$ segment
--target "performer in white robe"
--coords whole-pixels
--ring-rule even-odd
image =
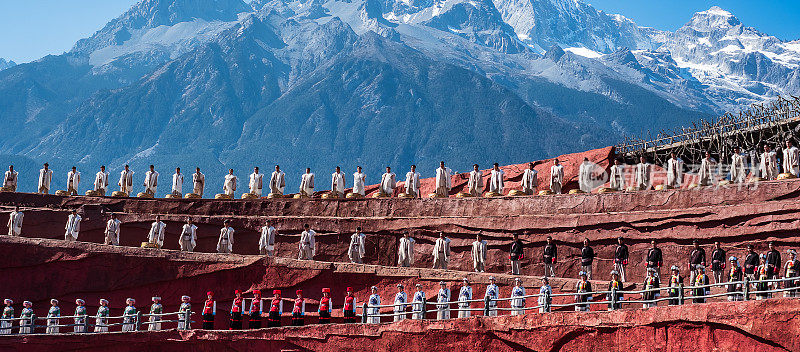
[[[49,164],[45,163],[39,173],[37,193],[45,194],[49,194],[50,187],[52,178],[53,171],[49,169]]]
[[[360,231],[362,231],[361,227],[357,227],[356,232],[351,237],[350,244],[348,250],[348,256],[352,263],[363,263],[363,259],[365,252],[365,235]]]
[[[196,234],[197,226],[193,224],[192,218],[187,216],[186,224],[183,225],[179,239],[179,246],[181,251],[192,252],[196,246],[196,242],[197,236]]]
[[[406,314],[399,314],[401,313],[406,313],[407,296],[404,291],[404,287],[401,283],[397,285],[398,291],[395,296],[394,301],[393,313],[398,315],[393,316],[393,321],[396,322],[403,320],[407,318]]]
[[[711,157],[710,152],[706,152],[704,157],[701,161],[699,172],[698,171],[699,182],[698,182],[700,186],[709,186],[714,184],[716,180],[715,179],[714,170],[716,167],[716,163]]]
[[[579,189],[584,192],[589,193],[593,190],[594,186],[594,177],[593,173],[596,165],[590,161],[585,157],[583,161],[579,167],[579,172],[578,176],[579,182]]]
[[[145,192],[151,195],[155,195],[157,190],[159,173],[154,170],[154,165],[150,165],[150,169],[146,172],[143,184],[145,188]]]
[[[796,177],[800,177],[800,151],[797,147],[793,146],[792,140],[786,140],[786,147],[783,151],[783,167],[784,173],[790,173]]]
[[[74,165],[68,173],[67,178],[67,192],[71,195],[77,195],[81,176],[81,174]]]
[[[234,241],[234,229],[229,226],[229,220],[225,220],[223,224],[223,228],[221,229],[217,245],[217,253],[232,253]]]
[[[204,193],[205,180],[205,176],[201,172],[199,167],[197,167],[196,172],[192,175],[193,189],[193,193],[196,194],[202,198]]]
[[[504,191],[504,171],[500,169],[498,163],[494,163],[493,168],[490,173],[489,182],[489,192],[497,193],[502,195]]]
[[[379,324],[381,319],[380,315],[380,307],[381,302],[380,297],[377,292],[377,287],[372,285],[371,290],[372,293],[368,299],[368,316],[367,323],[374,324]]]
[[[258,167],[255,167],[253,173],[249,177],[249,193],[261,197],[263,188],[263,174],[260,173]]]
[[[523,172],[523,176],[521,182],[522,190],[525,194],[529,195],[533,195],[537,192],[538,186],[538,171],[534,167],[534,163],[530,162],[528,166],[530,167]]]
[[[104,165],[100,167],[100,171],[96,173],[96,176],[94,182],[94,191],[98,192],[100,196],[105,196],[107,192],[109,184],[109,174],[106,170]]]
[[[184,181],[184,176],[181,172],[180,168],[176,168],[175,172],[172,177],[172,194],[180,197],[184,194],[183,193],[182,189]]]
[[[357,166],[357,171],[353,175],[354,179],[354,183],[352,193],[359,194],[363,196],[365,195],[365,190],[366,184],[365,177],[366,177],[362,170],[361,166]]]
[[[778,174],[777,165],[777,157],[775,152],[771,150],[770,146],[765,144],[763,149],[764,151],[760,157],[760,164],[759,169],[761,177],[767,180],[775,180]]]
[[[511,315],[524,315],[525,299],[525,288],[521,284],[521,278],[515,278],[515,286],[512,288],[510,305],[512,309]]]
[[[60,331],[60,319],[61,313],[59,305],[58,307],[59,301],[56,299],[50,299],[51,306],[48,312],[47,318],[47,323],[46,334],[58,334]]]
[[[18,177],[18,172],[14,170],[13,165],[9,165],[9,170],[5,172],[3,184],[3,188],[7,189],[15,193],[17,187]]]
[[[452,187],[452,182],[451,178],[452,174],[452,169],[445,167],[445,162],[441,160],[439,168],[436,169],[435,188],[436,194],[440,197],[448,197],[450,191]]]
[[[15,210],[11,212],[9,216],[9,220],[7,224],[8,232],[8,236],[21,236],[21,231],[23,222],[24,214],[20,210],[19,206],[15,206]]]
[[[275,243],[277,231],[271,224],[270,220],[265,220],[265,226],[261,227],[261,233],[259,241],[259,250],[260,254],[269,256],[270,257],[274,256]]]
[[[554,163],[551,167],[550,172],[550,190],[555,194],[561,194],[564,180],[564,174],[563,165],[561,165],[558,159],[554,159]]]
[[[416,284],[416,291],[413,298],[412,309],[412,319],[420,320],[424,319],[424,314],[423,312],[425,304],[426,299],[426,295],[424,291],[422,291],[422,284]]]
[[[120,232],[121,221],[117,219],[116,214],[111,213],[110,218],[107,222],[106,227],[104,233],[105,235],[104,244],[109,244],[115,246],[119,246]]]
[[[299,189],[300,193],[305,195],[309,197],[312,197],[314,193],[315,183],[314,177],[314,173],[311,173],[311,168],[306,168],[306,172],[301,176],[300,188]]]
[[[404,232],[402,237],[400,238],[398,248],[398,266],[403,267],[409,267],[414,264],[414,248],[415,240],[409,236],[409,232]]]
[[[635,178],[636,186],[637,190],[649,190],[652,184],[651,180],[652,170],[651,165],[647,162],[645,157],[641,155],[640,159],[640,163],[636,165],[636,173]]]
[[[489,297],[490,299],[488,310],[488,316],[497,316],[497,300],[499,297],[499,289],[495,282],[495,277],[489,277],[489,285],[487,285],[484,297]]]
[[[405,183],[405,193],[410,195],[416,198],[421,197],[420,190],[421,185],[420,180],[420,174],[416,170],[416,165],[411,165],[410,171],[406,174]]]
[[[338,165],[335,172],[331,176],[331,194],[336,195],[334,196],[340,197],[344,195],[344,191],[346,187],[345,176]]]
[[[471,251],[474,267],[475,272],[485,272],[485,264],[487,253],[487,241],[483,240],[480,232],[476,236],[476,240],[472,244],[472,249]]]
[[[472,172],[470,170],[469,179],[467,185],[467,193],[468,193],[475,197],[479,197],[483,192],[483,176],[482,171],[479,170],[479,165],[474,163]]]
[[[65,226],[65,241],[75,241],[78,239],[80,228],[81,216],[79,216],[76,209],[73,209],[71,214],[68,217],[67,222]]]
[[[234,170],[229,168],[229,172],[224,178],[223,192],[232,198],[234,197],[237,188],[238,178],[233,174]]]
[[[299,248],[299,252],[298,259],[303,260],[312,260],[316,250],[316,243],[315,239],[316,233],[315,231],[311,229],[309,224],[304,224],[304,231],[300,234]]]
[[[440,281],[440,289],[437,295],[437,319],[440,320],[450,319],[450,305],[446,302],[449,302],[451,293],[445,281]]]
[[[125,165],[123,171],[121,171],[119,180],[118,185],[120,187],[120,191],[128,195],[131,195],[133,183],[133,176],[134,172],[129,169],[129,165]]]
[[[155,244],[158,248],[162,248],[164,240],[164,236],[166,225],[163,221],[162,223],[160,216],[156,216],[156,221],[152,223],[148,235],[148,243]]]
[[[386,172],[382,176],[380,186],[380,192],[386,195],[390,196],[394,196],[394,190],[396,186],[396,177],[395,173],[391,172],[391,168],[386,166]]]
[[[466,318],[471,316],[471,311],[469,310],[471,307],[471,303],[467,301],[472,300],[472,289],[470,285],[469,281],[466,277],[462,279],[462,285],[459,292],[458,301],[459,301],[458,305],[459,309],[458,314],[458,318]]]
[[[614,164],[611,168],[610,173],[610,188],[619,191],[625,189],[625,167],[621,163],[620,159],[615,159]]]
[[[433,269],[447,269],[449,261],[450,253],[450,239],[445,237],[443,232],[439,232],[439,237],[436,241],[433,250]]]
[[[677,158],[675,153],[673,151],[670,158],[667,163],[666,169],[667,171],[667,181],[666,185],[672,188],[680,188],[682,182],[683,174],[683,161]]]
[[[271,174],[270,183],[270,192],[277,195],[283,195],[285,187],[285,172],[281,171],[279,165],[275,165],[275,171]]]
[[[735,183],[745,183],[747,175],[746,164],[746,159],[745,155],[741,153],[741,149],[738,146],[734,148],[734,153],[731,158],[731,181]]]

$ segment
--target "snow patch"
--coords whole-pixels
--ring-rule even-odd
[[[566,51],[581,56],[594,59],[603,56],[603,54],[592,50],[590,49],[579,47],[570,47],[563,49]]]

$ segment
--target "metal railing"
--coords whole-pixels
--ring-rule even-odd
[[[35,315],[28,318],[23,317],[9,318],[0,318],[0,336],[14,334],[38,334],[89,333],[130,332],[148,330],[161,330],[161,323],[178,323],[178,330],[191,330],[191,316],[194,312],[187,311],[179,312],[155,314],[144,314],[140,311],[135,315],[100,317],[89,315],[81,315],[50,317],[39,317]],[[175,316],[175,319],[164,320],[168,316]],[[69,320],[73,323],[63,323]],[[114,327],[121,326],[119,330]]]

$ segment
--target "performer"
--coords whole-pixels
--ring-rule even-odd
[[[45,194],[49,194],[50,186],[53,172],[49,168],[49,163],[44,163],[43,167],[39,173],[37,193]]]
[[[585,271],[581,271],[578,275],[580,279],[576,285],[576,292],[579,293],[575,295],[575,302],[588,302],[592,300],[592,295],[587,293],[592,292],[592,286]],[[584,304],[575,306],[575,311],[590,311],[590,307],[589,304]]]
[[[760,300],[765,299],[770,297],[771,293],[763,292],[769,289],[769,284],[763,281],[768,279],[769,273],[768,265],[766,262],[766,254],[760,254],[761,263],[756,270],[756,279],[759,281],[753,284],[756,294],[756,300]]]
[[[462,285],[459,292],[458,301],[459,301],[458,305],[459,309],[458,314],[458,318],[465,318],[471,316],[471,311],[469,310],[471,307],[471,302],[469,302],[472,298],[472,288],[468,279],[466,277],[462,279]]]
[[[190,296],[184,295],[181,298],[181,303],[179,307],[178,316],[178,323],[177,330],[191,330],[191,305],[190,300],[191,300]],[[188,314],[188,321],[187,318],[187,312]]]
[[[625,268],[628,263],[629,253],[628,246],[623,243],[623,238],[619,236],[617,240],[618,244],[615,250],[614,259],[614,269],[620,276],[622,282],[626,282]]]
[[[147,193],[154,196],[156,194],[158,183],[158,179],[159,173],[154,170],[154,165],[150,165],[149,168],[150,170],[146,172],[143,184],[145,188],[145,193]]]
[[[96,175],[94,183],[94,191],[98,193],[101,196],[105,196],[108,188],[109,183],[108,178],[109,180],[109,174],[106,170],[104,165],[102,165],[99,172]]]
[[[9,165],[9,170],[5,172],[3,184],[3,188],[8,190],[12,192],[16,192],[17,185],[18,181],[18,172],[14,170],[13,165]]]
[[[614,190],[619,191],[625,190],[625,167],[621,163],[620,159],[615,159],[614,164],[611,168],[610,173],[610,188]]]
[[[183,193],[182,189],[184,181],[184,177],[179,167],[175,168],[175,172],[172,177],[172,194],[179,197],[182,197]]]
[[[380,307],[381,301],[380,297],[377,292],[377,287],[372,285],[371,290],[371,294],[368,300],[368,316],[367,323],[374,324],[380,324],[381,320],[380,313]]]
[[[100,306],[97,311],[95,318],[95,325],[94,332],[108,332],[108,318],[110,315],[110,309],[108,306],[109,302],[105,299],[99,299]]]
[[[281,327],[281,316],[283,312],[283,302],[280,290],[273,290],[273,297],[271,301],[269,313],[267,327]]]
[[[72,195],[76,195],[78,194],[77,190],[79,186],[81,173],[77,170],[75,166],[72,166],[71,170],[68,172],[67,179],[67,186],[66,184],[68,194]]]
[[[554,159],[553,164],[550,169],[550,190],[555,194],[562,194],[562,189],[564,178],[564,174],[563,165],[561,165],[558,159]]]
[[[469,172],[469,177],[467,187],[467,193],[471,194],[472,196],[476,197],[480,196],[483,192],[484,187],[483,186],[483,175],[479,168],[479,164],[473,164],[473,170]]]
[[[642,293],[642,300],[647,301],[657,300],[660,296],[660,280],[658,275],[657,277],[655,268],[647,268],[647,275],[644,281],[643,285],[645,292]],[[645,308],[653,307],[657,306],[657,302],[648,302],[643,304],[644,309]]]
[[[679,305],[684,304],[681,298],[681,290],[680,288],[683,283],[684,278],[680,274],[680,268],[676,265],[671,266],[671,275],[669,283],[669,287],[668,293],[671,298],[669,301],[669,305]]]
[[[73,331],[76,333],[83,333],[87,332],[87,317],[88,313],[85,304],[85,300],[78,298],[75,302],[76,306],[74,314],[74,324]]]
[[[406,319],[406,315],[404,314],[401,315],[400,313],[406,313],[407,296],[404,290],[404,286],[402,284],[398,284],[397,287],[398,291],[395,296],[394,301],[393,313],[395,314],[393,318],[394,322],[400,321]]]
[[[202,318],[203,324],[202,326],[204,330],[214,330],[214,325],[217,305],[214,299],[214,295],[212,291],[207,291],[207,299],[204,303],[204,306],[202,312]]]
[[[354,183],[352,193],[356,194],[360,194],[361,196],[365,196],[365,190],[366,184],[365,177],[366,177],[362,170],[361,166],[357,166],[357,171],[353,175],[354,179]]]
[[[133,176],[134,172],[129,169],[129,165],[125,165],[123,171],[121,171],[119,180],[118,185],[120,187],[120,191],[128,195],[132,195]]]
[[[260,173],[258,167],[254,167],[254,171],[249,177],[249,193],[260,197],[262,196],[263,182],[263,174]]]
[[[436,169],[436,173],[435,184],[436,189],[435,193],[440,197],[449,197],[449,192],[452,188],[451,179],[452,172],[450,168],[445,167],[445,162],[441,160],[439,168]]]
[[[396,175],[391,171],[391,167],[386,166],[386,172],[382,176],[380,184],[380,192],[390,197],[394,195],[394,190],[396,187]]]
[[[343,313],[344,319],[344,323],[356,323],[356,308],[357,304],[356,299],[353,294],[353,287],[347,287],[346,291],[346,295],[344,299]]]
[[[196,194],[202,198],[204,193],[205,180],[205,176],[201,172],[199,167],[196,167],[196,172],[192,174],[193,188],[193,193]]]
[[[343,172],[341,172],[341,169],[338,165],[335,172],[331,176],[331,194],[337,197],[340,197],[344,195],[344,190],[346,189],[346,185],[345,176]]]
[[[126,307],[123,313],[123,319],[122,332],[129,332],[136,331],[136,321],[138,312],[135,306],[135,299],[131,298],[126,298]]]
[[[311,229],[309,224],[304,224],[304,231],[300,234],[299,248],[299,252],[298,259],[303,260],[313,260],[315,253],[316,249],[316,245],[315,241],[316,233],[315,231]]]
[[[729,301],[740,301],[743,299],[743,295],[741,294],[743,286],[741,282],[744,278],[743,270],[740,266],[738,262],[738,258],[732,255],[729,259],[731,266],[728,277],[728,282],[731,283],[727,285],[727,290],[728,294],[727,299]]]
[[[365,235],[361,232],[362,228],[357,226],[356,232],[351,237],[350,244],[348,250],[348,256],[352,263],[363,263],[363,259],[365,254]]]
[[[500,169],[498,163],[494,163],[493,168],[490,173],[489,182],[489,192],[497,193],[502,195],[504,191],[504,171]]]
[[[5,306],[3,310],[2,317],[0,321],[0,335],[8,335],[12,334],[12,328],[14,316],[13,300],[9,299],[4,299],[4,304]]]
[[[229,330],[242,330],[242,315],[244,311],[244,301],[242,297],[241,291],[237,289],[235,292],[235,296],[232,303],[230,314],[230,325]],[[270,317],[272,314],[270,312]]]
[[[19,206],[15,206],[15,209],[9,215],[9,220],[7,224],[8,230],[8,236],[17,236],[17,237],[21,236],[21,231],[23,222],[24,214],[20,210]]]
[[[534,168],[534,163],[530,162],[527,169],[523,172],[523,176],[521,182],[522,190],[525,194],[530,195],[534,195],[538,188],[538,172]]]
[[[799,276],[800,262],[797,258],[797,252],[793,249],[788,249],[787,253],[789,257],[784,266],[784,274],[786,279],[793,279],[789,281],[784,281],[784,288],[793,288],[798,287],[798,280],[793,278],[797,278]],[[797,290],[790,290],[788,291],[784,291],[784,297],[797,297]]]
[[[594,188],[593,184],[594,178],[594,169],[596,165],[589,161],[590,160],[585,156],[583,161],[579,167],[579,187],[583,192],[590,193]]]
[[[707,298],[699,296],[705,296],[710,294],[710,287],[700,287],[702,286],[709,285],[709,280],[705,272],[705,266],[701,265],[696,266],[695,280],[693,283],[696,288],[693,291],[693,303],[705,303]]]
[[[684,164],[682,160],[677,158],[675,152],[670,152],[670,158],[667,163],[667,186],[670,188],[680,188],[682,182],[683,176],[683,166]]]
[[[774,242],[770,241],[768,244],[768,252],[766,253],[767,275],[769,280],[773,279],[779,276],[779,271],[781,267],[781,256],[779,251],[774,248]],[[773,286],[774,282],[769,285]]]
[[[711,156],[710,152],[706,151],[705,156],[701,161],[700,169],[698,174],[699,178],[699,186],[708,186],[712,185],[716,182],[714,172],[715,167],[716,169],[716,162]]]
[[[65,241],[77,241],[79,234],[80,228],[81,216],[77,214],[77,209],[73,209],[71,213],[68,217],[67,222],[65,226]]]
[[[489,278],[489,283],[486,288],[484,297],[489,297],[488,316],[498,316],[497,309],[497,300],[499,297],[499,288],[495,283],[495,279],[492,275]]]
[[[509,257],[511,262],[511,275],[520,275],[521,267],[520,261],[524,259],[524,247],[523,242],[519,239],[519,235],[516,233],[513,234],[513,240],[511,245]]]
[[[712,251],[712,255],[711,268],[713,273],[714,279],[714,283],[720,283],[724,282],[723,278],[726,265],[726,253],[721,247],[719,242],[715,240],[714,246],[714,250]]]
[[[410,267],[414,262],[414,248],[415,240],[409,236],[408,231],[405,231],[402,238],[399,240],[398,253],[398,266],[403,267]]]
[[[292,312],[292,326],[304,326],[304,317],[306,310],[305,305],[305,301],[303,297],[303,293],[302,290],[296,290],[296,299],[294,300],[294,304]]]
[[[553,241],[552,237],[548,236],[546,239],[546,245],[543,251],[544,275],[546,277],[550,276],[555,277],[554,267],[557,261],[557,248]]]
[[[482,234],[479,232],[476,236],[476,240],[472,244],[472,248],[471,252],[473,261],[473,265],[475,272],[485,272],[485,264],[487,256],[487,241],[482,239]]]
[[[192,252],[196,246],[196,242],[197,238],[196,231],[198,227],[194,225],[191,217],[187,217],[186,224],[183,225],[179,241],[179,244],[181,251]]]
[[[57,299],[50,299],[51,306],[48,312],[47,318],[47,323],[46,334],[58,334],[60,331],[60,318],[61,314],[60,311],[60,307],[58,306],[59,302]]]
[[[230,220],[224,220],[222,230],[221,228],[217,246],[217,253],[232,253],[233,246],[234,242],[234,229],[228,225],[230,225]]]
[[[541,278],[542,284],[539,291],[539,296],[537,302],[539,306],[539,312],[542,313],[551,312],[552,294],[552,288],[549,284],[549,280],[546,276]]]
[[[450,319],[450,306],[448,302],[450,301],[450,290],[447,286],[446,281],[440,281],[440,289],[437,295],[437,320],[443,320]]]
[[[741,153],[741,148],[737,146],[734,149],[734,153],[731,158],[731,181],[735,183],[745,183],[747,175],[746,156]]]
[[[306,168],[306,172],[301,177],[300,190],[299,188],[300,194],[308,196],[308,197],[312,197],[314,193],[315,184],[314,179],[314,173],[311,173],[311,168]]]
[[[412,309],[412,319],[421,320],[425,318],[426,293],[422,290],[422,284],[416,284],[416,291],[413,298]]]
[[[620,279],[620,275],[618,271],[612,270],[610,274],[611,275],[611,279],[608,285],[607,291],[611,291],[607,295],[607,300],[609,301],[608,308],[609,311],[621,308],[621,302],[624,298],[622,293],[618,293],[622,288],[622,282]],[[616,303],[612,303],[616,295]],[[613,292],[612,290],[617,290]]]
[[[450,253],[450,239],[445,237],[443,232],[439,232],[439,237],[436,241],[433,250],[433,269],[447,269],[449,261]]]
[[[229,169],[228,175],[225,175],[224,179],[223,192],[230,197],[233,198],[235,194],[237,188],[238,178],[234,174],[234,169]]]
[[[28,301],[23,301],[23,307],[19,319],[19,334],[29,334],[33,333],[35,316],[34,314],[32,302]]]
[[[592,278],[592,266],[595,255],[593,248],[589,246],[589,241],[586,237],[583,242],[583,246],[581,250],[581,270],[586,273],[588,279],[591,280]]]
[[[646,257],[646,265],[647,269],[651,269],[651,268],[655,270],[655,275],[660,278],[660,269],[663,263],[663,257],[661,249],[657,247],[656,240],[652,238],[651,243],[651,247],[648,251]]]
[[[636,166],[636,173],[635,177],[636,187],[637,190],[649,190],[652,184],[651,180],[652,172],[652,166],[647,161],[646,157],[643,154],[640,158],[640,162]]]
[[[149,317],[148,331],[157,331],[161,330],[161,322],[163,319],[161,314],[163,314],[163,307],[161,303],[161,297],[157,296],[151,297],[152,304],[150,308]]]
[[[760,260],[759,255],[753,250],[753,246],[754,245],[750,244],[746,247],[748,248],[748,253],[745,259],[744,273],[750,280],[754,280],[755,276],[756,270],[760,264]]]
[[[161,221],[160,215],[156,217],[156,221],[151,224],[150,230],[148,234],[148,243],[156,245],[157,248],[162,248],[164,240],[164,235],[166,224]]]
[[[261,229],[261,235],[259,241],[259,250],[260,254],[265,255],[269,257],[273,257],[274,255],[277,231],[271,224],[271,220],[265,220],[265,225]]]
[[[262,321],[262,312],[263,314],[261,291],[257,289],[253,289],[253,298],[250,305],[248,312],[249,318],[249,322],[248,329],[260,329]]]
[[[111,212],[110,217],[106,224],[104,244],[109,244],[115,246],[119,246],[121,221],[117,219],[116,214]]]
[[[800,177],[800,150],[794,146],[791,139],[787,139],[785,143],[786,147],[783,151],[783,169],[785,173],[790,173],[796,177]]]
[[[281,171],[279,165],[275,165],[275,171],[271,174],[270,183],[270,193],[277,195],[283,195],[285,187],[285,172]]]
[[[702,266],[705,267],[706,263],[706,253],[704,249],[700,246],[697,240],[693,240],[693,244],[694,248],[690,254],[689,268],[690,274],[690,283],[694,284],[698,266]]]
[[[421,186],[420,179],[420,174],[416,170],[416,165],[411,165],[410,171],[406,174],[405,185],[405,193],[414,197],[415,198],[421,197],[420,190]]]
[[[766,180],[775,180],[777,176],[778,172],[777,167],[777,157],[775,152],[771,150],[769,145],[765,144],[763,147],[764,152],[760,155],[760,163],[759,170],[762,178]]]
[[[510,305],[512,309],[510,314],[513,316],[518,315],[524,315],[525,313],[524,309],[526,300],[524,297],[526,293],[525,288],[522,286],[520,278],[515,278],[515,284],[512,289],[510,299],[511,297]]]
[[[319,304],[318,310],[319,320],[319,324],[327,324],[331,322],[332,302],[330,295],[330,288],[322,288],[322,297]]]

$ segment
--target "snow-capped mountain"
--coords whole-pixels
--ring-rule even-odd
[[[92,169],[103,163],[116,170],[127,162],[137,169],[151,163],[163,168],[201,166],[212,181],[222,176],[227,168],[245,169],[279,163],[290,175],[308,167],[321,173],[338,164],[347,170],[360,163],[371,176],[387,165],[403,168],[412,162],[432,170],[441,159],[457,170],[466,170],[473,163],[511,163],[612,144],[622,136],[673,127],[782,94],[796,94],[800,43],[784,42],[742,25],[734,16],[718,8],[696,14],[687,25],[673,33],[640,26],[620,15],[607,14],[577,0],[258,0],[144,0],[63,55],[50,56],[0,72],[0,120],[8,127],[0,131],[0,147],[7,156],[0,159],[22,165],[24,177],[34,172],[23,168],[46,160],[58,170],[75,164]]]
[[[15,66],[16,64],[14,61],[10,60],[6,60],[2,58],[0,58],[0,71]]]

